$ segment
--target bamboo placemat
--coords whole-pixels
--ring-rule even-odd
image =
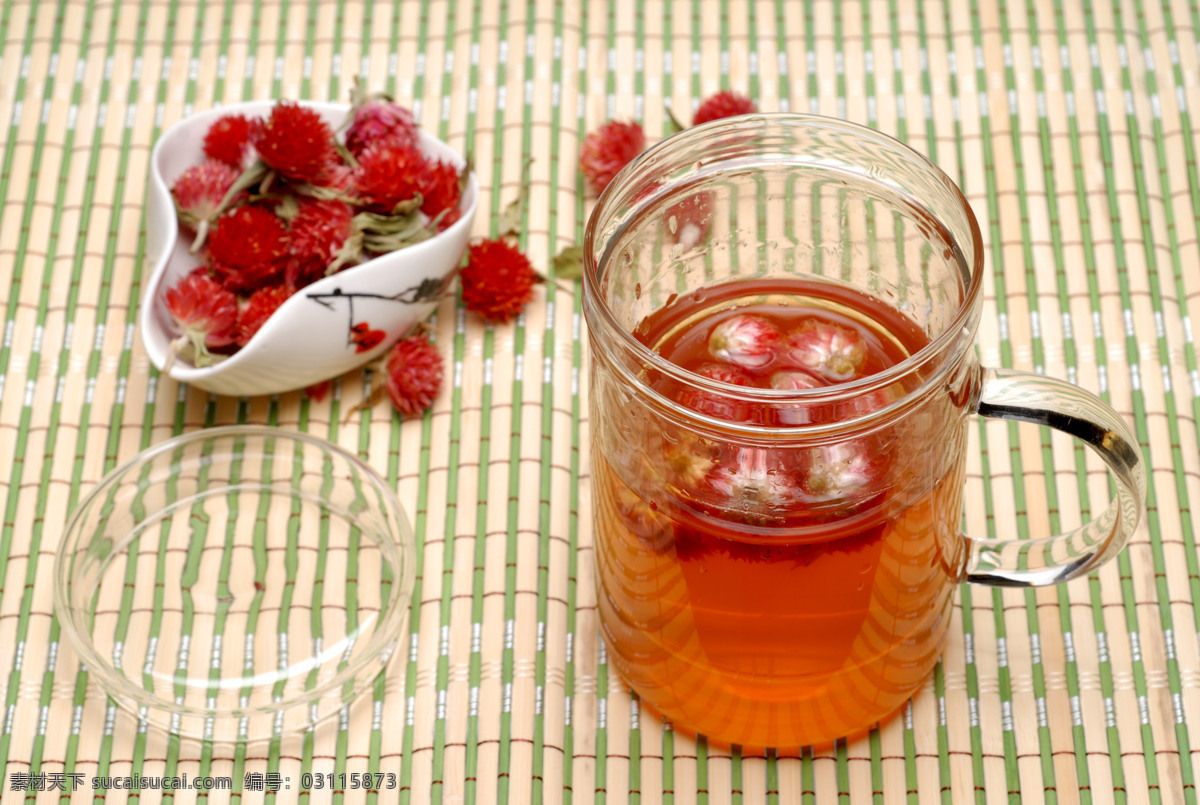
[[[125,801],[125,791],[91,792],[93,777],[230,775],[239,793],[176,791],[174,801],[295,801],[303,772],[395,774],[396,788],[344,791],[344,801],[459,802],[1193,802],[1200,703],[1200,569],[1190,500],[1200,500],[1200,377],[1191,322],[1200,311],[1200,171],[1192,109],[1200,105],[1200,6],[1190,0],[1102,3],[1041,0],[996,4],[975,0],[581,2],[231,0],[0,2],[0,296],[5,312],[0,361],[0,479],[5,489],[0,551],[0,756],[5,801]],[[652,142],[665,134],[667,105],[686,121],[700,98],[727,86],[757,97],[760,110],[810,111],[864,122],[912,143],[959,181],[982,224],[990,262],[979,348],[984,363],[1062,376],[1099,393],[1134,423],[1151,469],[1148,518],[1121,559],[1067,586],[1034,591],[961,588],[944,661],[900,717],[854,741],[753,755],[680,735],[638,708],[600,650],[594,601],[587,462],[586,347],[578,283],[545,286],[516,325],[489,328],[449,299],[436,312],[436,340],[450,367],[446,390],[426,417],[403,420],[384,406],[342,420],[375,379],[363,371],[340,378],[329,397],[217,398],[152,371],[134,328],[146,265],[143,205],[149,149],[164,128],[191,111],[247,98],[345,99],[356,73],[412,105],[423,126],[474,156],[483,197],[475,234],[488,235],[520,186],[524,155],[534,156],[522,245],[537,266],[580,237],[590,208],[575,162],[582,135],[610,117],[641,119]],[[367,704],[302,736],[231,750],[139,732],[137,720],[110,703],[64,644],[51,612],[51,565],[66,515],[110,467],[177,432],[233,422],[270,423],[323,436],[356,452],[391,481],[414,518],[420,549],[410,638]],[[991,421],[972,429],[965,521],[968,533],[1020,537],[1073,527],[1109,498],[1103,467],[1076,446],[1029,427]],[[78,793],[13,791],[17,775],[81,774]],[[279,773],[291,786],[275,795],[241,789],[249,774]],[[334,801],[330,790],[312,790],[306,801]]]

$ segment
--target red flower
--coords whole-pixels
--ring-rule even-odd
[[[237,292],[248,292],[276,281],[282,274],[288,252],[287,231],[282,222],[274,213],[260,206],[244,205],[219,218],[208,242],[209,267],[227,289]]]
[[[255,144],[263,161],[285,178],[299,182],[322,183],[335,165],[339,162],[332,131],[317,112],[297,104],[282,101],[273,108],[270,116],[258,133]]]
[[[424,156],[415,146],[392,143],[385,144],[367,149],[359,159],[359,166],[354,175],[353,182],[354,188],[363,205],[372,211],[389,215],[399,203],[410,200],[421,191],[426,165]]]
[[[423,179],[421,190],[423,197],[422,212],[433,220],[439,213],[445,212],[439,223],[439,230],[443,230],[458,220],[461,214],[459,206],[461,198],[460,180],[459,171],[453,164],[429,159]]]
[[[469,246],[468,264],[461,271],[462,296],[467,309],[480,314],[490,321],[505,322],[518,315],[533,295],[533,285],[540,279],[523,253],[502,240],[490,240]]]
[[[258,119],[249,119],[241,115],[227,115],[216,121],[210,128],[204,140],[204,152],[209,157],[241,170],[245,168],[252,159],[254,148],[253,142],[263,122]]]
[[[781,336],[777,328],[767,319],[750,314],[738,314],[719,323],[711,332],[708,343],[710,354],[718,360],[749,369],[760,369],[775,360]]]
[[[198,368],[215,362],[209,350],[227,346],[235,342],[237,335],[238,309],[236,297],[206,274],[202,269],[198,268],[165,293],[167,308],[172,318],[177,339],[172,341],[170,363],[178,352],[190,346],[192,363]]]
[[[237,343],[244,347],[264,324],[267,320],[291,295],[287,288],[281,285],[274,285],[261,288],[253,292],[239,313]]]
[[[349,205],[339,200],[320,200],[302,196],[299,199],[299,212],[292,221],[288,237],[288,255],[285,276],[288,286],[294,289],[303,287],[325,276],[328,269],[351,234],[353,211]]]
[[[830,381],[841,382],[853,379],[865,358],[865,349],[862,338],[855,330],[829,322],[813,319],[804,322],[799,328],[787,336],[787,357],[798,367],[802,367]]]
[[[713,417],[730,421],[744,421],[750,418],[750,409],[748,404],[736,399],[698,388],[687,386],[679,396],[680,405]],[[736,366],[725,364],[706,363],[696,369],[695,373],[707,378],[735,386],[755,386],[754,378],[746,371]]]
[[[722,91],[706,99],[699,107],[693,118],[693,126],[719,119],[750,113],[757,111],[754,102],[748,98],[729,91]]]
[[[329,380],[324,380],[305,388],[304,391],[307,397],[321,403],[329,390],[331,385]]]
[[[176,181],[171,190],[181,222],[194,229],[201,223],[210,220],[230,188],[240,175],[238,170],[220,161],[210,160],[187,169]],[[233,201],[239,203],[246,195],[241,192]]]
[[[397,409],[406,414],[411,415],[419,413],[430,406],[440,390],[444,371],[442,357],[423,333],[399,341],[389,353],[385,366],[387,377],[385,384],[386,391]]]
[[[645,137],[642,127],[637,123],[625,123],[617,121],[610,121],[600,128],[588,134],[583,143],[580,152],[580,168],[588,182],[597,194],[603,191],[622,168],[640,154],[645,147]]]
[[[345,143],[348,150],[357,157],[369,148],[389,144],[416,147],[419,143],[419,135],[410,110],[397,104],[383,100],[372,100],[363,103],[354,109],[353,121],[346,132]]]

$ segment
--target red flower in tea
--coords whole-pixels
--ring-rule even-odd
[[[766,366],[775,358],[780,339],[779,330],[769,321],[764,318],[750,314],[739,314],[724,320],[713,329],[708,342],[710,354],[719,360],[749,369],[758,369]]]
[[[770,379],[771,388],[779,390],[807,390],[821,387],[826,385],[807,372],[798,370],[785,370],[774,373]]]
[[[793,391],[814,389],[827,385],[811,374],[802,370],[794,369],[778,371],[771,375],[769,382],[772,389]],[[794,403],[779,406],[776,410],[776,415],[780,423],[784,425],[798,425],[810,423],[813,419],[812,404]]]
[[[810,453],[810,463],[800,486],[809,498],[820,502],[851,499],[864,490],[877,476],[878,469],[862,447],[852,441],[813,449]]]
[[[750,408],[746,403],[705,390],[687,386],[679,396],[680,404],[690,409],[709,416],[729,421],[744,421],[749,418]],[[706,363],[692,370],[697,374],[710,379],[736,386],[755,386],[754,378],[744,370],[736,366],[726,364]]]
[[[724,508],[738,509],[755,513],[779,514],[800,497],[800,491],[795,478],[782,467],[777,465],[776,457],[772,449],[743,447],[736,449],[734,461],[717,467],[708,475],[708,487],[720,497],[715,501]]]
[[[862,339],[857,332],[830,322],[810,319],[787,336],[787,357],[794,365],[805,367],[831,381],[844,382],[854,378],[866,355]]]
[[[683,431],[673,435],[674,441],[667,444],[664,450],[663,458],[673,480],[682,487],[696,487],[705,479],[715,463],[719,450],[712,442],[704,440],[691,432]]]

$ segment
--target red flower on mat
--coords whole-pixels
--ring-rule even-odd
[[[503,240],[486,240],[470,246],[467,265],[462,269],[460,276],[463,300],[468,310],[478,313],[489,321],[506,322],[519,314],[533,295],[533,287],[540,279],[523,253]]]
[[[754,102],[748,98],[729,91],[722,91],[706,99],[699,107],[693,118],[693,124],[697,125],[719,119],[750,113],[757,111]]]
[[[260,156],[265,163],[287,179],[318,184],[322,183],[339,160],[332,131],[316,111],[283,100],[273,108],[269,118],[259,131],[255,141]]]
[[[419,413],[430,406],[440,390],[444,369],[442,357],[424,334],[418,334],[399,341],[389,353],[385,366],[387,376],[385,387],[388,395],[397,409],[403,413],[411,415]]]
[[[636,122],[627,123],[616,121],[611,121],[587,135],[580,149],[580,168],[592,189],[598,194],[604,190],[620,170],[645,149],[645,136],[642,127]]]

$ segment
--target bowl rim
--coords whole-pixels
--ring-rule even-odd
[[[54,558],[52,593],[55,614],[61,629],[82,665],[95,674],[102,687],[121,705],[134,704],[179,717],[242,718],[283,712],[308,704],[351,682],[352,690],[344,705],[356,699],[386,668],[398,652],[400,636],[411,615],[409,602],[415,582],[416,547],[415,534],[405,509],[383,477],[367,463],[339,445],[312,434],[265,425],[227,425],[200,429],[180,434],[140,451],[107,473],[77,504],[64,527]],[[166,699],[134,684],[97,650],[90,634],[78,628],[69,602],[70,566],[76,551],[67,550],[84,513],[123,476],[167,452],[202,440],[249,437],[281,439],[304,443],[335,454],[363,473],[381,495],[384,505],[393,510],[399,533],[399,541],[384,534],[379,541],[392,547],[400,560],[400,573],[380,610],[366,650],[323,684],[292,697],[244,708],[210,708],[178,704],[174,699]],[[363,670],[378,662],[380,667],[368,678],[357,679]],[[395,643],[380,663],[390,642]],[[127,544],[113,555],[127,550]]]
[[[165,198],[171,199],[170,189],[159,168],[160,156],[184,131],[229,114],[266,112],[284,100],[324,113],[348,113],[353,107],[346,103],[313,100],[261,99],[235,102],[211,107],[185,116],[176,121],[159,136],[152,149],[148,169],[148,182],[156,186]],[[478,180],[474,171],[470,169],[460,203],[461,216],[456,222],[429,239],[377,257],[320,279],[304,288],[317,292],[332,291],[347,274],[376,262],[402,254],[417,260],[443,236],[452,237],[471,227],[479,202]],[[161,372],[167,357],[154,348],[145,334],[150,330],[162,331],[156,312],[157,305],[165,290],[160,287],[180,236],[180,224],[177,211],[170,204],[168,214],[173,225],[163,244],[163,249],[148,280],[139,311],[139,326],[143,333],[142,339],[149,361]],[[206,380],[237,369],[255,353],[255,337],[235,353],[209,367],[195,367],[177,360],[167,375],[182,383]],[[451,159],[461,168],[471,168],[470,161],[444,141],[418,126],[422,150],[431,145],[439,159]],[[260,329],[267,336],[281,318],[273,314]],[[277,312],[302,301],[298,291],[283,302]],[[148,194],[146,204],[155,203]]]

